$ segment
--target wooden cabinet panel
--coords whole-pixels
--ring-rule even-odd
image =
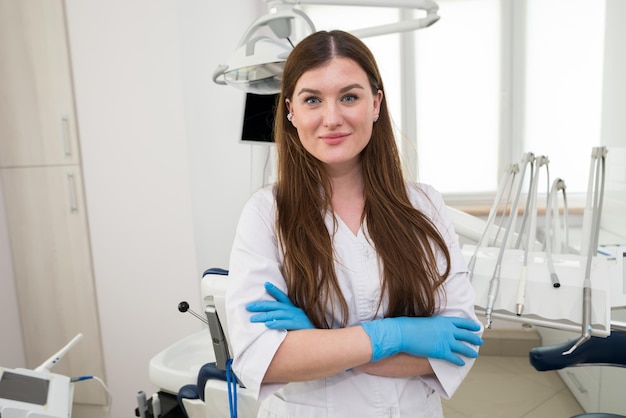
[[[72,80],[67,41],[63,0],[0,0],[0,167],[75,164],[79,162],[79,154],[73,97]]]
[[[18,300],[28,368],[36,367],[65,345],[79,332],[85,336],[54,368],[53,372],[69,376],[92,375],[104,378],[103,358],[87,225],[79,166],[55,166],[57,167],[6,168],[1,170]],[[75,386],[75,400],[80,402],[104,404],[105,398],[101,387],[81,384]]]

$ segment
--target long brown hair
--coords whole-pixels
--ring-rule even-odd
[[[373,93],[383,89],[383,83],[375,60],[370,50],[355,36],[341,31],[321,31],[308,36],[295,46],[285,65],[281,93],[278,100],[274,127],[278,153],[278,176],[276,189],[278,237],[284,257],[283,270],[290,299],[305,311],[317,328],[332,328],[326,316],[327,309],[345,327],[348,316],[348,308],[339,286],[335,269],[331,235],[324,222],[325,213],[331,209],[332,186],[323,164],[304,149],[292,124],[287,121],[285,99],[292,99],[297,81],[307,71],[322,66],[335,57],[349,58],[358,64],[367,74]],[[435,313],[437,290],[449,272],[449,254],[445,241],[431,221],[410,202],[384,94],[378,121],[374,124],[371,139],[361,154],[365,200],[364,216],[369,234],[383,267],[381,303],[384,296],[388,298],[387,316],[429,316]],[[443,252],[447,262],[446,271],[441,274],[437,267],[436,250]]]

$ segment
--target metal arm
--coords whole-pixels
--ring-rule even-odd
[[[588,190],[588,200],[593,206],[593,212],[587,259],[586,266],[585,277],[583,287],[583,314],[581,331],[581,335],[577,341],[572,345],[570,349],[561,354],[568,355],[572,353],[579,347],[590,339],[592,330],[591,321],[592,312],[591,289],[591,265],[593,258],[596,254],[598,245],[598,240],[605,182],[605,159],[607,151],[606,147],[594,147],[592,154],[592,163],[590,169],[590,178],[589,185],[594,187]]]

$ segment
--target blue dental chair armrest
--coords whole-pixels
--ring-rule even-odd
[[[178,403],[181,409],[185,411],[182,399],[200,399],[204,402],[204,390],[207,380],[220,380],[225,382],[227,381],[226,372],[218,368],[215,362],[204,364],[199,370],[196,384],[191,384],[183,386],[179,391],[177,395]]]
[[[529,355],[531,364],[536,370],[541,371],[557,370],[569,367],[583,365],[606,365],[626,367],[626,332],[613,330],[607,338],[593,337],[579,347],[572,353],[568,355],[561,354],[570,349],[576,340],[569,341],[561,344],[551,346],[537,347],[531,349]]]
[[[226,276],[229,273],[227,269],[220,268],[216,267],[214,267],[206,270],[204,272],[202,276],[203,277],[209,274],[220,275]]]

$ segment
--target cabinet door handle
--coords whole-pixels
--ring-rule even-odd
[[[575,374],[569,371],[566,371],[566,372],[572,380],[574,384],[577,388],[581,394],[585,394],[588,392],[584,385],[582,384],[581,383]]]
[[[61,131],[63,143],[64,153],[65,157],[72,157],[72,146],[71,142],[69,124],[69,120],[67,116],[61,117]]]
[[[67,174],[68,191],[69,201],[70,213],[78,213],[78,204],[76,190],[76,182],[74,174]]]

